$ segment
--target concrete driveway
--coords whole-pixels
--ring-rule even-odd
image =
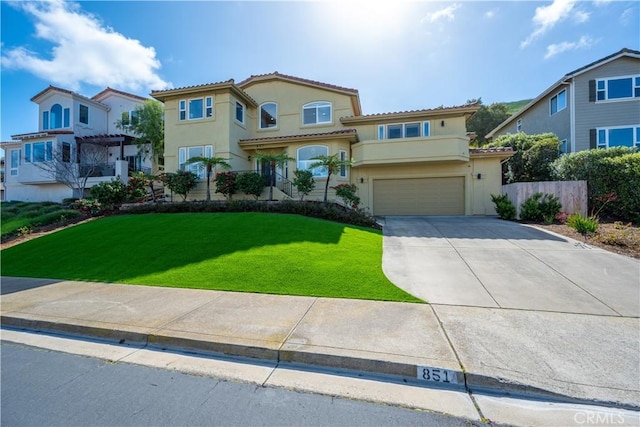
[[[504,308],[613,316],[640,317],[640,261],[616,254],[529,226],[490,217],[397,217],[385,218],[383,249],[383,271],[392,282],[408,292],[433,304],[494,308]]]

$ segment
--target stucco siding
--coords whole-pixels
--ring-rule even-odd
[[[589,81],[591,80],[611,77],[636,75],[640,75],[640,59],[628,58],[621,58],[617,60],[588,71],[577,77],[575,82],[576,90],[576,151],[590,149],[589,130],[600,127],[610,127],[640,124],[640,98],[614,101],[589,102]]]

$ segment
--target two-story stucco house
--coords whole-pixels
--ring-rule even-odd
[[[5,151],[7,167],[5,178],[5,199],[27,201],[60,201],[65,198],[81,196],[84,191],[99,182],[112,179],[118,175],[124,181],[132,171],[151,171],[152,165],[151,156],[144,156],[133,143],[134,137],[115,126],[118,120],[135,120],[135,109],[147,99],[136,95],[108,88],[90,98],[62,88],[50,86],[30,99],[38,105],[38,131],[29,133],[13,135],[11,141],[1,143]],[[85,188],[71,189],[66,183],[79,181],[70,176],[87,176]]]
[[[523,132],[529,134],[552,132],[562,141],[562,152],[573,152],[595,148],[606,148],[614,146],[640,146],[640,51],[623,49],[613,54],[566,74],[517,113],[513,115],[490,132],[486,138],[492,138],[509,133]]]
[[[165,104],[165,170],[169,172],[190,169],[200,173],[203,181],[189,196],[193,199],[204,199],[204,178],[202,170],[186,161],[195,156],[228,158],[233,171],[267,171],[255,158],[256,153],[280,153],[284,151],[293,159],[278,170],[276,198],[297,197],[289,183],[295,169],[308,169],[317,155],[338,155],[340,159],[353,159],[353,167],[343,169],[331,177],[330,186],[350,182],[357,186],[362,205],[375,215],[482,215],[495,213],[489,194],[501,193],[501,162],[513,154],[507,149],[470,149],[465,123],[478,110],[476,105],[381,114],[363,115],[358,90],[275,73],[253,76],[241,82],[230,81],[151,92],[153,97]],[[326,171],[317,168],[312,171],[316,180],[316,189],[309,199],[321,199],[327,176]]]

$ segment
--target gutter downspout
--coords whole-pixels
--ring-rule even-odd
[[[575,137],[576,133],[575,130],[576,122],[576,118],[575,87],[575,79],[572,78],[569,87],[570,85],[570,142],[571,148],[570,152],[575,154],[576,150],[576,144]]]

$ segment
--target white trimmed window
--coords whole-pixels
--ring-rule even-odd
[[[343,164],[340,168],[339,175],[340,177],[345,178],[347,177],[347,166]],[[342,161],[346,161],[347,159],[347,151],[343,150],[339,150],[339,160]]]
[[[17,150],[11,150],[10,155],[10,175],[13,176],[17,176],[18,174],[18,169],[20,165],[21,150],[19,149],[15,149]]]
[[[245,106],[241,103],[238,101],[236,101],[235,116],[235,120],[241,124],[244,124],[245,118]]]
[[[561,153],[567,153],[568,148],[567,145],[567,139],[564,139],[560,141],[560,144],[559,149]]]
[[[188,100],[188,119],[193,120],[202,119],[204,116],[204,98],[198,98],[196,99],[192,99]]]
[[[260,123],[259,125],[260,129],[273,129],[277,128],[277,104],[274,102],[267,102],[260,105]]]
[[[560,92],[554,96],[550,99],[550,115],[554,115],[559,112],[566,108],[566,89]]]
[[[329,102],[322,101],[306,104],[303,107],[303,125],[312,125],[330,123],[332,122],[332,104]]]
[[[316,162],[313,158],[321,155],[328,156],[328,147],[319,145],[311,145],[298,148],[297,151],[297,168],[300,170],[310,170],[313,174],[314,177],[327,177],[328,173],[326,168],[315,168],[311,169],[310,165]]]
[[[522,132],[522,119],[518,119],[516,123],[516,132]]]
[[[85,124],[89,124],[89,107],[85,105],[80,104],[79,107],[79,122]]]
[[[26,163],[34,163],[47,161],[51,161],[53,158],[53,143],[54,142],[50,141],[43,142],[27,143],[24,146],[24,151],[25,155],[24,159]]]
[[[186,120],[186,100],[180,100],[179,103],[179,120],[183,121]]]
[[[620,100],[627,99],[640,98],[640,75],[635,75],[633,76],[624,76],[620,77],[596,80],[596,101]]]
[[[211,96],[207,96],[209,97],[205,97],[205,118],[209,118],[213,117],[213,97]]]
[[[179,170],[184,171],[190,171],[198,175],[201,180],[206,177],[206,171],[201,162],[188,163],[188,160],[195,157],[213,158],[213,145],[207,145],[203,146],[179,147]]]
[[[430,137],[430,124],[429,120],[424,122],[418,122],[400,123],[384,125],[378,125],[378,139],[396,139],[403,138],[426,137]]]
[[[635,126],[600,128],[596,128],[597,140],[597,148],[606,148],[618,146],[636,147],[640,147],[640,125],[635,125]]]

